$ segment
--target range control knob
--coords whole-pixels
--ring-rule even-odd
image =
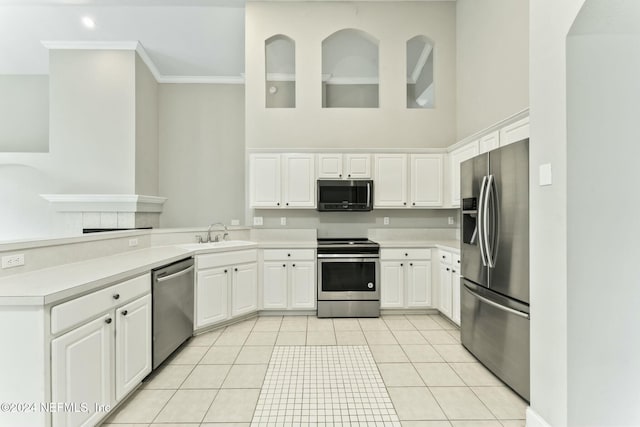
[[[373,289],[374,288],[374,284],[371,282],[369,282],[367,286],[368,286],[369,289]]]

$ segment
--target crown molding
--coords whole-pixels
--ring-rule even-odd
[[[199,84],[245,84],[244,73],[239,76],[173,76],[162,75],[153,61],[147,53],[141,42],[137,41],[41,41],[42,46],[50,50],[131,50],[136,52],[140,58],[145,64],[158,83]]]

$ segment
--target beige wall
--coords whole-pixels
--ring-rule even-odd
[[[158,84],[146,65],[136,53],[135,68],[135,140],[135,193],[145,195],[158,195],[159,172],[158,167],[159,158],[158,147]]]
[[[529,0],[456,0],[457,72],[457,136],[458,140],[484,129],[528,107],[529,99]]]
[[[248,124],[246,131],[247,148],[325,148],[446,147],[455,141],[455,2],[410,2],[388,3],[364,2],[247,2],[246,7],[246,119]],[[346,28],[353,28],[366,31],[379,40],[380,76],[380,108],[340,108],[322,109],[321,72],[321,41],[334,32]],[[296,109],[265,109],[265,90],[264,41],[275,34],[286,34],[296,42]],[[436,109],[406,109],[406,62],[405,53],[407,40],[419,34],[425,35],[435,42]]]
[[[0,152],[47,152],[49,147],[49,79],[47,75],[0,75],[0,136]]]
[[[567,149],[566,49],[567,35],[584,0],[536,0],[531,2],[530,15],[530,202],[530,257],[531,345],[531,409],[551,426],[569,426],[567,408],[568,394],[567,339]],[[553,172],[553,185],[539,187],[539,165],[550,162]],[[535,418],[529,413],[526,424],[534,427],[542,425]]]
[[[245,170],[244,119],[244,85],[189,84],[160,84],[159,89],[159,137],[160,146],[159,165],[160,171],[159,194],[167,198],[161,218],[161,227],[199,226],[221,221],[229,224],[232,219],[244,219]]]
[[[134,194],[135,187],[135,51],[51,50],[50,55],[51,127],[50,131],[51,141],[50,148],[60,193],[119,193]]]

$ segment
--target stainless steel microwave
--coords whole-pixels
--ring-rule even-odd
[[[317,211],[371,211],[373,208],[373,180],[317,180],[317,194],[318,198]]]

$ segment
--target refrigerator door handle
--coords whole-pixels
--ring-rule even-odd
[[[518,316],[523,318],[530,319],[530,315],[526,313],[504,306],[493,301],[478,294],[470,289],[465,284],[465,289],[472,295],[476,298],[485,303],[501,310]]]
[[[494,179],[493,175],[489,175],[488,180],[484,194],[484,199],[482,205],[483,210],[482,217],[482,224],[483,231],[482,235],[484,242],[484,248],[486,253],[487,265],[491,268],[496,267],[492,255],[492,249],[489,242],[489,217],[488,213],[489,203],[489,199],[491,194],[491,190],[493,186]]]
[[[478,239],[482,262],[483,266],[486,267],[487,265],[487,257],[485,253],[485,249],[484,245],[485,239],[485,231],[483,230],[484,216],[484,205],[485,191],[487,180],[487,176],[484,176],[481,184],[479,201],[478,212],[477,231],[478,229]]]

